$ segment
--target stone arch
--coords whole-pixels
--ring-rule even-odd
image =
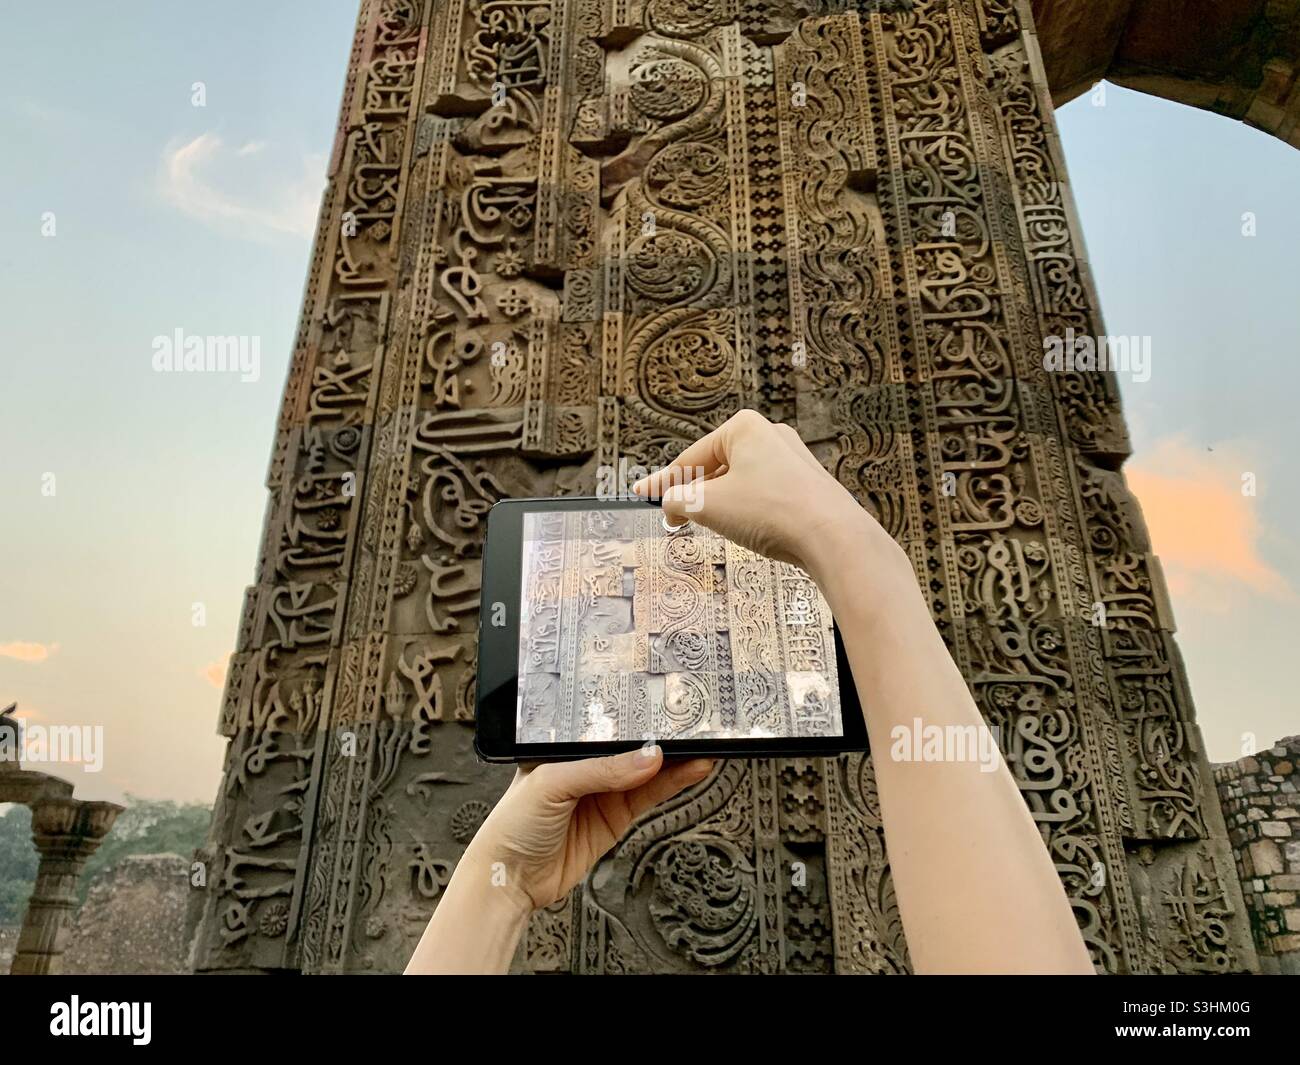
[[[1059,107],[1103,80],[1243,121],[1300,148],[1300,0],[1031,0],[1053,102]]]

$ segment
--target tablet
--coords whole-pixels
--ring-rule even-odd
[[[825,600],[811,578],[795,566],[757,555],[692,522],[674,530],[659,507],[641,499],[562,498],[499,501],[489,512],[483,563],[476,704],[476,748],[481,758],[495,762],[558,760],[619,752],[654,742],[669,756],[823,756],[868,749],[865,724],[840,637]]]

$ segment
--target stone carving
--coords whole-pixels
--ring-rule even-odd
[[[526,742],[575,742],[583,740],[843,736],[836,661],[829,609],[815,584],[796,567],[762,558],[696,525],[674,534],[664,533],[658,511],[639,509],[525,515],[519,672],[521,691],[516,736]]]
[[[80,800],[73,797],[73,785],[59,778],[22,767],[23,723],[13,715],[16,703],[0,710],[0,803],[20,803],[30,808],[33,841],[39,856],[36,877],[21,926],[11,944],[7,944],[8,972],[15,975],[59,974],[64,971],[64,963],[77,905],[77,888],[86,864],[123,810],[115,803]]]
[[[480,815],[505,786],[510,771],[476,764],[471,745],[480,552],[486,509],[501,496],[594,494],[601,471],[660,464],[744,405],[795,424],[816,455],[908,551],[940,631],[991,724],[1066,887],[1096,966],[1103,972],[1248,971],[1258,967],[1174,640],[1172,614],[1141,518],[1118,470],[1129,448],[1111,376],[1044,370],[1044,337],[1101,333],[1026,0],[642,0],[365,0],[361,13],[303,315],[270,472],[271,509],[224,700],[227,769],[204,858],[212,869],[197,931],[198,970],[394,971],[402,967]],[[733,761],[635,826],[574,896],[536,915],[517,961],[523,971],[907,972],[909,960],[890,879],[869,757]],[[717,642],[717,628],[647,629],[645,651],[683,665],[685,678],[744,676],[745,641]],[[763,599],[727,557],[726,610],[758,632]],[[762,693],[734,691],[717,703],[757,705]],[[682,714],[714,693],[682,690]],[[728,669],[697,670],[730,654]]]

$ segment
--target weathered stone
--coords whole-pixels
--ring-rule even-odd
[[[1300,146],[1300,2],[1296,0],[1032,0],[1048,78],[1057,104],[1087,91],[1099,78],[1239,119]]]
[[[1300,841],[1293,840],[1294,801],[1284,794],[1285,788],[1294,786],[1289,779],[1278,789],[1266,781],[1263,786],[1274,793],[1261,792],[1247,797],[1261,777],[1273,775],[1272,768],[1288,762],[1292,766],[1300,755],[1300,737],[1288,737],[1269,750],[1269,757],[1246,758],[1215,767],[1216,784],[1226,817],[1235,823],[1244,811],[1251,821],[1248,838],[1232,835],[1246,903],[1264,972],[1300,971],[1300,964],[1291,953],[1295,948],[1275,914],[1294,905],[1300,886]]]
[[[92,880],[86,900],[74,921],[64,957],[63,972],[73,974],[179,974],[187,971],[185,916],[189,892],[189,861],[176,854],[130,855]]]
[[[1249,847],[1257,872],[1262,875],[1268,875],[1282,871],[1284,867],[1280,851],[1277,844],[1270,840],[1260,840],[1250,844]]]
[[[19,925],[0,925],[0,973],[8,973],[20,929]]]
[[[31,807],[33,841],[40,856],[36,877],[24,918],[12,950],[8,971],[16,975],[59,974],[82,870],[123,808],[113,803],[84,801],[73,798],[73,785],[54,776],[21,768],[22,724],[14,715],[16,703],[0,711],[0,740],[5,757],[0,758],[0,803],[16,802]]]
[[[210,870],[193,959],[198,970],[391,971],[402,967],[466,843],[511,774],[476,763],[471,744],[481,544],[487,507],[505,495],[594,494],[601,477],[628,466],[657,467],[744,406],[795,426],[821,462],[912,556],[938,626],[1005,749],[1030,811],[1057,856],[1097,968],[1118,973],[1255,971],[1257,958],[1174,637],[1173,611],[1138,508],[1119,471],[1129,451],[1115,375],[1074,361],[1078,340],[1103,334],[1027,2],[1018,0],[606,5],[587,0],[364,2],[270,477],[272,504],[217,727],[232,742],[204,861]],[[535,972],[897,972],[909,969],[867,757],[725,761],[703,785],[647,816],[572,896],[534,918],[517,965]],[[806,888],[782,873],[795,860],[809,870]],[[357,758],[338,749],[340,731],[356,738]],[[702,603],[702,573],[680,595]]]

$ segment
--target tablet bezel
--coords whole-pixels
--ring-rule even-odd
[[[638,498],[608,499],[572,497],[508,499],[497,502],[489,511],[482,566],[477,674],[475,750],[484,761],[500,763],[567,760],[618,753],[643,746],[644,739],[519,745],[515,739],[517,705],[523,518],[526,513],[583,510],[639,509],[657,505]],[[826,757],[869,749],[864,717],[838,626],[833,626],[844,736],[832,737],[699,740],[657,740],[667,757],[703,756],[722,757]],[[504,613],[503,624],[493,624]]]

